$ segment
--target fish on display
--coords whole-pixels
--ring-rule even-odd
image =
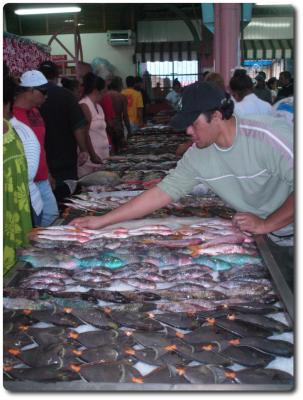
[[[141,350],[137,350],[129,347],[126,347],[123,351],[126,356],[130,356],[134,357],[138,360],[144,362],[148,364],[160,366],[165,365],[165,361],[162,358],[163,354],[164,355],[169,351],[164,348],[160,348],[154,347],[146,348]],[[183,361],[181,357],[176,356],[175,360],[178,362],[179,361]]]
[[[215,319],[210,318],[207,323],[216,325],[232,333],[241,337],[252,336],[256,336],[267,337],[272,335],[272,331],[263,327],[259,327],[247,324],[243,322],[237,320],[237,321],[230,320],[226,318],[219,318]]]
[[[67,341],[67,332],[65,327],[56,326],[44,328],[37,328],[30,326],[26,326],[28,327],[23,327],[23,331],[40,346],[44,346],[62,343]]]
[[[191,332],[182,335],[182,340],[190,344],[207,344],[214,341],[231,340],[239,337],[236,335],[212,325],[207,325],[196,329]]]
[[[72,315],[65,312],[55,312],[55,313],[47,311],[32,311],[30,310],[29,314],[32,319],[42,322],[46,322],[56,324],[54,325],[65,326],[76,327],[80,325],[82,323],[79,319]]]
[[[229,340],[225,343],[225,347],[232,346],[241,347],[243,346],[252,348],[264,353],[276,356],[285,357],[290,357],[293,355],[293,351],[294,347],[292,343],[286,341],[274,339],[274,340],[269,339],[260,337],[245,337],[239,338]],[[221,348],[224,344],[220,343]]]
[[[157,320],[168,325],[178,328],[183,329],[195,329],[199,327],[200,323],[196,320],[194,316],[192,316],[192,317],[187,314],[181,313],[164,313],[160,314],[155,314],[154,317]]]
[[[235,314],[230,314],[226,317],[231,320],[239,320],[255,326],[262,327],[263,327],[274,332],[281,333],[292,330],[291,329],[291,328],[283,323],[271,318],[261,315],[255,314],[233,313]]]
[[[210,360],[213,353],[227,359],[232,363],[239,364],[243,366],[255,368],[260,367],[264,367],[270,363],[274,358],[274,357],[268,354],[262,353],[257,350],[253,348],[244,346],[240,347],[231,346],[223,347],[221,342],[214,342],[210,344],[205,344],[196,346],[196,350],[203,350],[210,353]],[[221,364],[215,361],[214,357],[212,363],[217,364]]]
[[[85,361],[86,362],[90,363],[91,362],[104,362],[115,361],[122,358],[122,349],[119,349],[118,346],[114,346],[107,344],[105,345],[82,350],[76,349],[73,350],[74,355],[80,359]]]
[[[40,367],[52,365],[56,365],[59,369],[67,366],[71,362],[76,362],[76,356],[72,353],[73,347],[69,347],[65,344],[57,343],[59,344],[52,344],[45,346],[39,346],[28,350],[24,350],[20,349],[13,354],[20,359],[23,363],[32,367]],[[12,351],[15,349],[10,349],[7,351]]]
[[[254,384],[254,385],[258,384],[262,385],[263,384],[269,384],[274,385],[285,384],[292,385],[294,384],[294,380],[293,376],[286,372],[277,369],[265,368],[256,368],[258,369],[252,368],[254,369],[244,369],[237,371],[232,372],[234,376],[233,378],[236,383],[245,384]]]
[[[71,331],[67,333],[68,338],[72,339],[78,342],[82,345],[88,348],[93,348],[105,345],[114,345],[118,343],[131,343],[133,342],[132,338],[124,334],[117,330],[110,329],[108,330],[101,330],[89,331],[81,333],[75,331]]]
[[[73,371],[78,373],[80,377],[84,378],[87,382],[102,382],[123,383],[127,382],[132,383],[141,383],[141,375],[138,370],[133,367],[129,363],[120,361],[113,361],[115,362],[95,363],[86,364],[78,365],[71,365],[70,367]]]
[[[6,370],[6,374],[11,378],[23,381],[53,382],[68,381],[75,381],[80,379],[78,374],[73,371],[59,368],[57,365],[50,365],[46,366],[31,368],[11,368]]]
[[[178,373],[176,368],[172,365],[167,365],[158,368],[149,373],[143,377],[143,383],[159,383],[159,382],[163,383],[180,384],[184,384],[189,382],[182,376]]]
[[[78,319],[79,320],[92,325],[98,328],[109,328],[116,329],[118,326],[102,311],[98,309],[94,308],[85,309],[85,310],[74,308],[66,308],[64,309],[65,313],[72,315]]]
[[[162,325],[157,321],[151,318],[144,314],[120,311],[110,310],[109,314],[113,321],[123,326],[138,329],[149,331],[158,331],[163,329]]]
[[[19,332],[12,332],[3,335],[3,345],[4,349],[11,348],[21,348],[30,344],[34,344],[30,337],[25,334],[23,330]]]
[[[218,254],[210,258],[213,260],[217,261],[219,260],[224,261],[231,264],[235,264],[240,266],[242,265],[243,266],[247,264],[254,264],[258,265],[262,264],[262,261],[260,257],[248,254],[242,254],[235,253],[231,254]]]
[[[233,381],[228,378],[228,370],[218,365],[208,364],[206,365],[191,366],[181,367],[177,366],[178,373],[191,383],[194,384],[220,384],[233,383]]]

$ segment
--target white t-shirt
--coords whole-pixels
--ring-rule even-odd
[[[28,171],[29,192],[30,194],[31,204],[36,214],[39,215],[41,214],[43,207],[43,203],[39,188],[38,188],[36,183],[34,181],[38,168],[40,156],[40,144],[36,136],[29,126],[26,125],[14,117],[10,121],[13,127],[17,133],[22,142],[24,149],[25,156],[27,161]]]
[[[174,108],[177,108],[178,103],[181,97],[181,93],[175,92],[177,91],[172,90],[167,94],[166,99],[167,100],[171,103]]]
[[[255,115],[273,115],[273,109],[271,105],[267,102],[264,101],[260,99],[253,93],[250,94],[244,97],[242,101],[238,102],[233,99],[235,104],[234,113],[241,117],[254,114]]]
[[[293,96],[289,96],[291,97],[284,98],[279,101],[275,103],[273,107],[274,115],[280,118],[284,118],[288,123],[293,124],[294,122],[294,113]]]

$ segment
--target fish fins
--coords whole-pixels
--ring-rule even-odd
[[[200,247],[196,245],[190,245],[192,246],[188,246],[189,250],[191,250],[191,256],[194,257],[198,256],[200,254],[199,249],[200,251]]]

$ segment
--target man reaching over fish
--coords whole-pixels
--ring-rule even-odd
[[[293,133],[290,126],[281,119],[268,116],[249,116],[249,118],[240,118],[233,113],[234,105],[228,94],[210,82],[191,84],[185,89],[182,98],[182,109],[171,121],[171,126],[176,129],[186,129],[186,133],[192,138],[193,144],[178,163],[176,168],[172,171],[155,187],[134,198],[127,203],[103,216],[76,218],[70,224],[77,227],[95,229],[124,221],[142,217],[177,200],[188,193],[200,182],[205,184],[237,211],[233,219],[234,224],[242,231],[253,234],[267,234],[271,240],[270,245],[279,250],[284,246],[288,253],[293,244],[294,199],[293,190]]]

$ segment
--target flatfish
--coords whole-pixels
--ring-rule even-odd
[[[76,356],[72,353],[73,347],[64,344],[58,343],[60,344],[53,344],[46,346],[39,346],[25,351],[19,350],[19,353],[15,355],[24,363],[32,367],[41,367],[49,365],[55,365],[61,368],[67,366],[71,362],[76,362]]]
[[[157,321],[147,316],[146,314],[138,313],[127,312],[112,310],[110,312],[110,316],[114,322],[118,323],[118,324],[123,326],[132,328],[137,329],[149,331],[159,331],[163,329],[162,325]]]
[[[84,322],[92,325],[98,328],[111,328],[116,329],[118,326],[109,318],[108,318],[107,314],[102,311],[95,308],[91,308],[83,310],[82,309],[73,308],[69,308],[64,310],[78,319]]]
[[[192,330],[198,328],[200,325],[199,321],[196,320],[195,317],[188,316],[188,314],[184,313],[164,313],[160,314],[155,314],[154,317],[157,320],[171,326],[182,329],[188,329]]]
[[[162,365],[166,365],[166,361],[161,357],[168,353],[169,350],[164,349],[166,348],[154,347],[147,348],[140,350],[138,350],[128,347],[123,350],[123,351],[125,355],[134,357],[138,360],[144,362],[148,364],[160,366]],[[176,363],[184,361],[182,359],[182,358],[177,355],[176,355],[175,359]],[[173,358],[171,358],[172,362]]]
[[[269,384],[273,385],[278,384],[284,384],[293,385],[294,381],[293,376],[286,372],[281,370],[268,368],[264,369],[264,368],[253,369],[243,369],[239,371],[234,372],[234,379],[237,383],[246,384]]]
[[[123,383],[141,383],[141,375],[137,369],[136,369],[130,364],[126,362],[115,361],[115,362],[98,363],[94,363],[78,365],[71,365],[72,370],[78,372],[79,376],[83,377],[86,381],[91,382],[100,382]]]
[[[168,365],[166,366],[162,366],[154,370],[143,377],[143,383],[162,383],[181,384],[188,383],[188,382],[184,377],[179,374],[176,368],[172,365]]]
[[[283,323],[271,318],[262,315],[254,314],[235,313],[227,315],[229,316],[226,317],[231,320],[235,320],[235,321],[239,320],[258,327],[262,327],[271,331],[281,333],[292,330],[291,329],[291,328]]]
[[[47,311],[31,311],[29,315],[33,319],[41,322],[45,322],[52,323],[56,325],[63,326],[75,327],[81,324],[81,322],[79,319],[72,315],[64,312],[55,312],[55,313]]]
[[[182,367],[176,367],[180,375],[185,377],[190,383],[195,384],[222,384],[231,383],[227,376],[227,370],[221,366],[212,364],[203,365]]]
[[[133,342],[133,338],[117,330],[111,329],[106,330],[101,330],[89,331],[81,333],[74,331],[68,331],[68,337],[76,341],[82,345],[88,348],[93,348],[102,346],[107,345],[116,345],[117,343],[122,344],[126,343],[130,346]]]
[[[44,346],[62,343],[66,341],[67,341],[68,337],[67,336],[67,331],[65,327],[59,326],[43,328],[37,328],[29,326],[23,331],[40,346]]]
[[[236,335],[241,337],[252,336],[257,336],[266,337],[271,335],[273,333],[269,330],[261,327],[252,326],[240,321],[234,321],[223,318],[211,319],[212,318],[208,319],[208,323],[217,325],[218,326]]]
[[[226,339],[232,339],[237,337],[237,336],[227,331],[221,329],[216,326],[212,325],[208,325],[210,326],[203,326],[194,330],[193,331],[186,334],[182,337],[183,341],[184,341],[190,344],[206,344],[213,341],[217,341]]]
[[[223,349],[222,350],[221,343],[216,342],[211,343],[213,344],[206,345],[202,345],[201,348],[210,352],[217,354],[226,359],[230,360],[230,362],[239,364],[248,367],[256,368],[259,367],[264,367],[270,363],[274,359],[271,355],[262,353],[255,349],[245,346],[240,347],[230,346]],[[211,361],[215,364],[219,364],[215,360]],[[196,347],[200,350],[200,345]]]
[[[280,340],[273,340],[260,337],[245,337],[229,340],[226,346],[249,347],[268,354],[283,357],[291,357],[293,354],[294,347],[292,343],[286,341]],[[222,342],[221,345],[222,347]]]
[[[90,363],[91,362],[104,362],[115,361],[122,358],[122,349],[118,349],[120,347],[107,344],[105,345],[91,348],[83,350],[79,350],[77,349],[72,352],[80,359]]]
[[[47,366],[31,368],[11,368],[8,370],[6,370],[6,374],[15,379],[23,381],[51,382],[70,381],[79,380],[79,375],[73,371],[69,370],[62,369],[55,365],[49,365]]]

